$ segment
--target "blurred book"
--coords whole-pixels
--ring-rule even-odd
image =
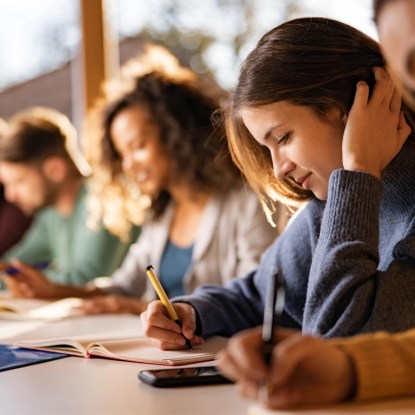
[[[34,299],[16,299],[4,296],[0,298],[0,319],[15,320],[44,320],[49,321],[60,320],[65,318],[82,315],[78,308],[82,303],[82,299],[78,298],[69,298],[53,301]]]

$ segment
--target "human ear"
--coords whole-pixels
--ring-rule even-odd
[[[45,160],[42,166],[42,170],[44,175],[50,180],[55,183],[60,183],[66,178],[67,174],[67,165],[65,161],[60,157],[55,156],[51,156]]]
[[[347,120],[348,116],[349,115],[344,112],[338,107],[336,106],[332,106],[325,114],[326,119],[331,123],[336,124],[340,123],[345,127]]]

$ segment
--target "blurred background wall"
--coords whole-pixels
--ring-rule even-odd
[[[232,88],[236,81],[240,63],[262,35],[269,29],[287,19],[303,16],[326,16],[349,23],[376,39],[376,34],[371,14],[371,0],[132,0],[0,0],[1,15],[0,37],[0,117],[6,118],[18,110],[35,105],[43,105],[55,108],[67,114],[78,127],[82,124],[89,105],[93,103],[100,80],[116,75],[119,65],[137,53],[144,42],[151,41],[167,46],[181,61],[199,72],[213,74],[225,88]]]

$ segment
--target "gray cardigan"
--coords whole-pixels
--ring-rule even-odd
[[[224,194],[213,196],[206,206],[194,245],[191,264],[184,278],[185,290],[189,294],[198,286],[206,283],[223,284],[235,277],[245,274],[258,266],[261,255],[273,241],[279,233],[277,228],[273,228],[267,221],[264,213],[255,194],[251,190],[241,187]],[[161,218],[149,222],[144,225],[138,240],[131,247],[121,267],[115,272],[110,280],[110,286],[102,289],[107,292],[152,300],[156,298],[155,293],[149,282],[145,272],[147,265],[152,264],[158,274],[163,252],[168,239],[168,235],[174,212],[174,204],[172,201]]]
[[[229,336],[243,329],[262,324],[266,283],[274,268],[278,267],[286,287],[286,302],[280,325],[300,328],[307,333],[326,336],[347,336],[362,332],[384,330],[397,332],[415,327],[415,141],[412,136],[405,144],[398,156],[387,166],[380,180],[367,173],[354,171],[336,170],[331,174],[327,202],[313,200],[299,213],[264,256],[258,269],[245,277],[233,281],[226,287],[203,287],[198,289],[192,297],[179,297],[174,301],[187,301],[196,308],[198,319],[198,332],[204,336],[219,334]]]

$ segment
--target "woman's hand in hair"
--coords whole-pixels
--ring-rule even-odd
[[[379,178],[383,169],[396,157],[409,135],[411,130],[404,117],[401,107],[401,93],[394,79],[385,69],[377,67],[374,72],[376,82],[371,96],[369,98],[369,87],[365,82],[361,81],[357,83],[355,99],[347,120],[343,138],[342,152],[343,156],[343,165],[346,170],[356,170],[368,172]]]

